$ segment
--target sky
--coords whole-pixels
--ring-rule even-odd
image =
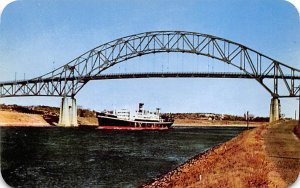
[[[67,63],[87,51],[102,44],[124,36],[148,31],[167,30],[175,30],[190,31],[214,35],[240,43],[290,66],[300,69],[300,29],[299,16],[294,6],[283,0],[222,0],[188,0],[183,1],[175,0],[85,0],[19,0],[8,5],[2,13],[0,27],[0,82],[17,79],[27,79],[39,76]],[[160,107],[163,112],[206,112],[242,115],[247,111],[256,116],[268,116],[271,96],[256,80],[243,79],[174,78],[164,79],[142,79],[91,81],[76,96],[77,104],[82,107],[97,110],[123,108],[136,109],[139,102],[145,103],[145,108],[151,110]],[[144,72],[155,70],[166,71],[209,71],[222,70],[230,72],[235,71],[232,67],[208,58],[173,53],[175,54],[150,55],[133,59],[122,63],[114,68],[119,73],[132,70]],[[24,105],[42,105],[59,106],[61,97],[16,97],[14,98],[0,98],[0,103]],[[282,113],[293,118],[298,107],[298,102],[295,98],[281,99]]]

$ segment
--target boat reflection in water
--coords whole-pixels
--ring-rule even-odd
[[[160,109],[158,107],[155,112],[150,112],[143,109],[144,104],[143,103],[139,103],[139,107],[137,111],[135,111],[135,114],[131,114],[129,110],[125,109],[118,110],[112,111],[105,111],[97,114],[98,121],[99,125],[98,129],[114,129],[135,130],[160,130],[169,129],[174,122],[172,118],[165,115],[161,115],[160,113]]]

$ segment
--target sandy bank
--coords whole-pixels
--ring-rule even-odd
[[[42,115],[34,114],[30,114],[17,112],[11,111],[0,111],[0,126],[50,126],[44,119]]]
[[[37,127],[52,126],[44,119],[43,115],[36,114],[24,113],[13,111],[1,111],[0,109],[0,126],[32,126]],[[89,117],[78,117],[78,121],[79,125],[86,125],[97,126],[98,122],[97,118]],[[56,119],[58,120],[58,116]],[[55,122],[53,123],[58,123],[56,122]]]
[[[300,171],[300,141],[292,132],[296,122],[281,122],[268,126],[264,126],[253,129],[244,132],[237,137],[227,142],[193,158],[176,169],[150,183],[143,187],[285,187],[295,181]]]

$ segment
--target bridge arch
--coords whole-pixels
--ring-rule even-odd
[[[73,90],[66,91],[65,95],[76,95],[88,80],[80,82],[82,77],[91,77],[99,75],[105,70],[117,64],[130,59],[148,54],[177,52],[182,53],[190,53],[216,59],[235,67],[254,78],[274,97],[279,96],[278,91],[278,78],[285,76],[286,68],[293,75],[299,71],[299,70],[277,61],[265,55],[236,42],[210,35],[193,32],[181,31],[155,31],[153,32],[146,32],[128,36],[117,39],[101,45],[81,55],[65,65],[47,74],[42,76],[42,78],[50,78],[56,76],[68,75],[68,77],[73,77],[76,81],[72,86]],[[270,76],[271,73],[276,76],[273,87],[268,86],[262,81],[266,76]],[[289,95],[295,95],[295,88],[289,85],[285,79],[286,86]]]
[[[216,59],[237,68],[245,74],[256,80],[275,98],[282,97],[291,97],[296,96],[300,92],[295,81],[298,75],[300,75],[300,70],[279,62],[263,54],[241,44],[225,39],[211,35],[185,31],[154,31],[136,34],[116,39],[94,48],[88,51],[64,65],[48,73],[33,79],[16,82],[0,83],[0,97],[17,96],[65,96],[74,97],[87,82],[101,75],[103,71],[117,64],[133,58],[149,54],[162,53],[187,53],[204,56]],[[284,83],[285,93],[279,93],[278,88],[279,80]],[[266,78],[273,79],[272,85],[269,85],[264,82]]]

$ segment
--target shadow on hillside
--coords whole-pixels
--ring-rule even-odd
[[[43,115],[43,118],[48,124],[53,125],[57,125],[58,121],[59,121],[59,117],[55,115]]]

